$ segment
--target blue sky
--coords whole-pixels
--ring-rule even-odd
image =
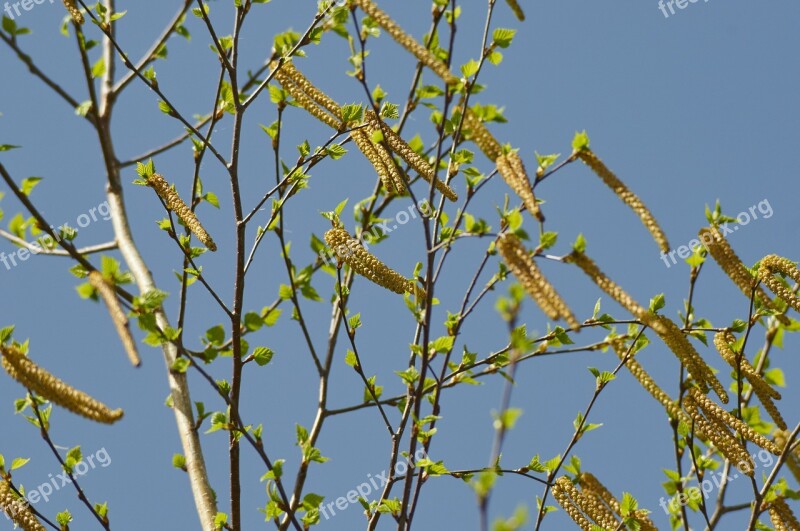
[[[770,252],[798,260],[796,191],[800,75],[791,53],[798,49],[800,5],[784,0],[762,4],[738,0],[691,3],[666,19],[655,0],[521,2],[529,18],[520,24],[499,0],[495,25],[519,30],[501,65],[481,74],[486,90],[473,101],[502,105],[510,123],[492,128],[498,138],[515,145],[532,170],[535,152],[568,154],[574,131],[587,129],[595,151],[650,206],[675,248],[692,240],[705,222],[704,207],[719,199],[730,216],[766,201],[772,212],[740,228],[729,240],[749,265]],[[15,338],[30,338],[34,359],[69,382],[126,411],[125,420],[112,428],[93,425],[59,411],[53,422],[54,441],[66,448],[81,444],[86,455],[105,448],[112,464],[89,471],[81,481],[93,501],[109,500],[113,529],[196,529],[193,503],[184,475],[170,467],[172,454],[180,451],[172,413],[162,405],[168,392],[160,350],[142,347],[144,366],[131,370],[103,307],[78,299],[67,259],[35,257],[9,270],[0,265],[0,284],[6,302],[0,310],[0,326],[16,324]],[[35,80],[5,46],[0,46],[0,143],[24,146],[0,156],[14,178],[45,177],[32,196],[51,223],[72,223],[105,200],[103,167],[92,131],[66,104]],[[586,235],[589,256],[643,304],[658,293],[666,293],[666,314],[675,317],[688,290],[688,265],[664,266],[656,246],[636,218],[588,169],[573,165],[540,186],[549,230],[560,233],[556,253],[566,252],[578,233]],[[573,453],[616,494],[631,491],[660,527],[669,527],[659,505],[664,468],[674,468],[669,426],[660,408],[625,371],[602,394],[589,420],[604,424],[581,440]],[[502,460],[511,468],[562,452],[572,433],[572,419],[587,405],[595,385],[586,367],[615,368],[614,354],[595,352],[541,358],[519,366],[512,404],[525,412],[508,438]],[[274,362],[245,376],[243,415],[248,422],[263,423],[270,456],[285,458],[291,476],[298,461],[294,423],[312,424],[317,380],[301,336],[286,312],[278,327],[260,332],[252,341],[276,350]],[[376,410],[332,418],[318,445],[331,462],[314,467],[307,487],[332,501],[386,469],[389,443]],[[403,391],[394,371],[405,367],[414,325],[401,299],[361,280],[349,305],[365,322],[357,337],[365,366],[392,395]],[[453,469],[483,466],[490,456],[493,411],[500,405],[502,379],[445,393],[439,430],[430,455]],[[315,167],[310,184],[285,216],[297,263],[312,259],[308,239],[330,226],[319,214],[349,197],[348,209],[372,190],[373,171],[354,151],[343,159]],[[193,40],[171,39],[167,61],[155,64],[160,86],[187,115],[208,112],[219,67],[199,19],[186,20]],[[38,64],[81,102],[86,98],[74,41],[57,33],[64,11],[59,2],[44,2],[16,19],[34,32],[19,42]],[[119,157],[130,158],[182,133],[181,125],[158,112],[156,96],[135,82],[119,101],[113,127]],[[33,459],[13,477],[31,490],[59,469],[31,425],[13,414],[12,401],[23,392],[6,377],[0,385],[0,454]],[[125,189],[136,239],[161,288],[176,295],[180,256],[154,222],[163,215],[150,190],[131,185]],[[229,301],[233,263],[230,194],[219,164],[208,156],[201,171],[206,187],[222,199],[219,212],[204,206],[200,213],[222,252],[200,258],[206,273]],[[242,64],[256,69],[270,50],[274,33],[304,29],[313,15],[316,2],[277,0],[254,8],[242,41]],[[438,478],[427,482],[417,519],[420,529],[477,529],[477,510],[471,488],[456,479]],[[348,50],[344,39],[330,34],[298,64],[313,81],[341,103],[365,100],[358,83],[346,76]],[[243,184],[247,206],[271,183],[272,151],[259,127],[276,119],[267,97],[249,111],[243,148]],[[713,263],[707,266],[696,290],[696,312],[721,327],[747,314],[747,301]],[[137,58],[178,7],[179,2],[117,2],[128,14],[119,24],[119,41]],[[403,103],[414,62],[385,37],[371,43],[368,82],[381,84],[392,102]],[[456,308],[489,240],[462,240],[447,262],[435,324]],[[258,310],[273,301],[286,277],[275,237],[265,242],[248,283],[247,310]],[[485,354],[506,344],[505,327],[493,307],[494,293],[472,318],[456,345]],[[588,317],[600,293],[573,267],[545,262],[543,269],[581,319]],[[423,254],[421,227],[409,222],[374,249],[383,260],[408,275]],[[534,506],[540,485],[524,478],[503,477],[492,500],[491,516],[509,516],[518,505]],[[458,65],[479,55],[485,2],[464,2],[454,60]],[[266,502],[260,463],[245,449],[243,510],[247,530],[264,524],[258,508]],[[797,423],[797,341],[789,336],[772,362],[786,371],[782,410],[790,425]],[[295,109],[288,110],[284,159],[292,164],[299,141],[322,145],[330,133]],[[206,293],[194,285],[185,337],[196,346],[205,329],[225,320]],[[338,408],[361,401],[362,384],[344,363],[345,345],[340,343],[332,377],[332,403]],[[212,480],[221,500],[227,499],[227,437],[218,433],[202,437]],[[428,27],[429,1],[384,1],[380,3],[409,32],[420,37]],[[674,395],[678,365],[668,349],[655,340],[639,361]],[[192,164],[189,146],[155,159],[160,172],[187,190]],[[61,490],[39,508],[51,516],[69,506],[76,517],[75,530],[93,526],[71,491]],[[497,228],[496,206],[508,190],[498,178],[470,210]],[[328,333],[329,304],[302,302],[320,347]],[[356,506],[321,524],[331,530],[359,528],[364,517]],[[111,224],[99,218],[79,234],[82,245],[111,239]],[[546,319],[530,300],[521,315],[531,332],[545,332]],[[411,118],[406,131],[432,137],[426,109]],[[204,383],[192,377],[193,399],[222,408]],[[221,29],[230,27],[229,2],[211,3]],[[322,273],[313,284],[328,301],[334,280]],[[563,511],[547,518],[544,529],[570,528]],[[6,222],[21,209],[8,194],[1,204]],[[225,146],[232,130],[230,119],[219,124],[215,137]],[[700,351],[727,378],[723,362],[712,349]],[[747,495],[749,486],[742,479],[732,485],[730,499]],[[603,297],[603,310],[624,319],[623,311]],[[603,334],[583,332],[574,341],[589,344]],[[224,361],[212,367],[216,377],[228,376]],[[408,208],[408,200],[388,208],[392,214]],[[129,168],[122,181],[132,182],[136,174]],[[490,164],[479,157],[478,168],[488,172]],[[11,252],[14,246],[3,240],[0,251]],[[174,321],[174,296],[166,302]],[[731,516],[725,528],[742,526]]]

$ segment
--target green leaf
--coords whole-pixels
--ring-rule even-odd
[[[32,191],[38,183],[42,181],[42,177],[30,177],[23,179],[20,189],[22,193],[28,197]]]
[[[516,30],[504,28],[498,28],[493,31],[493,40],[496,45],[502,48],[506,48],[510,46],[516,33]]]
[[[252,353],[253,358],[259,366],[264,366],[268,364],[272,359],[275,353],[270,349],[266,347],[256,347]]]
[[[572,146],[575,152],[579,152],[589,148],[590,144],[589,136],[585,130],[581,132],[576,132],[572,142]]]

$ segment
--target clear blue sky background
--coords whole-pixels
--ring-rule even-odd
[[[749,223],[730,239],[747,264],[772,251],[798,260],[796,192],[800,79],[793,54],[799,47],[800,4],[786,0],[758,4],[741,0],[697,2],[665,19],[655,0],[522,2],[529,20],[519,24],[500,0],[495,24],[520,30],[501,67],[488,67],[482,78],[488,89],[473,101],[502,104],[511,123],[493,128],[499,138],[518,147],[533,171],[534,153],[568,152],[574,131],[588,129],[594,150],[649,204],[675,247],[689,242],[705,222],[704,206],[718,200],[732,216],[766,199],[774,215]],[[161,352],[143,347],[144,367],[130,369],[103,307],[77,298],[66,259],[35,257],[9,271],[0,265],[0,325],[16,324],[17,339],[31,338],[31,355],[54,373],[127,412],[123,422],[109,429],[57,411],[52,426],[55,441],[66,448],[81,444],[86,455],[105,447],[113,464],[90,471],[81,481],[92,501],[109,501],[114,530],[198,528],[186,477],[170,465],[172,454],[181,451],[171,411],[163,406],[167,391]],[[71,222],[104,201],[103,169],[93,131],[61,100],[34,79],[5,46],[0,49],[0,142],[25,146],[0,157],[17,180],[33,175],[46,177],[33,197],[51,223]],[[664,291],[670,317],[681,308],[688,288],[688,265],[666,266],[640,222],[587,169],[574,165],[541,186],[549,228],[561,235],[555,253],[565,252],[579,232],[586,234],[589,255],[642,303]],[[674,468],[669,426],[662,410],[625,371],[602,394],[589,420],[604,426],[586,436],[573,451],[616,494],[632,491],[660,527],[669,527],[659,504],[664,468]],[[597,352],[531,360],[520,367],[512,404],[526,411],[505,444],[504,464],[517,468],[539,453],[544,460],[562,452],[572,434],[572,418],[587,405],[595,386],[586,366],[610,370],[617,365],[614,354]],[[286,459],[289,478],[298,463],[294,423],[312,424],[317,392],[317,380],[297,327],[285,313],[279,327],[260,332],[249,343],[268,345],[277,352],[272,365],[246,373],[243,415],[248,422],[264,424],[269,455]],[[308,488],[332,501],[387,467],[389,442],[377,412],[372,409],[330,420],[318,445],[331,462],[312,468]],[[404,368],[414,325],[401,299],[360,280],[350,306],[365,322],[357,338],[367,372],[377,375],[388,397],[403,391],[394,371]],[[439,431],[430,455],[453,469],[482,466],[488,461],[492,435],[490,412],[499,406],[502,379],[480,387],[460,388],[445,394]],[[369,195],[375,177],[355,152],[336,163],[326,162],[313,170],[310,189],[292,203],[286,221],[297,264],[311,259],[307,241],[329,225],[317,212]],[[178,37],[169,42],[169,61],[156,63],[160,85],[186,115],[209,111],[218,67],[202,24],[190,15],[191,44]],[[20,43],[39,65],[80,101],[86,98],[74,41],[58,34],[63,7],[45,2],[16,20],[34,31]],[[119,157],[130,158],[181,133],[181,125],[158,112],[155,95],[136,83],[121,97],[113,121]],[[59,470],[32,426],[13,414],[12,400],[23,395],[20,386],[3,377],[0,386],[0,453],[33,460],[13,477],[31,490]],[[178,252],[153,222],[163,215],[150,189],[126,186],[135,236],[161,288],[177,294]],[[241,64],[256,68],[270,51],[273,35],[289,28],[303,30],[313,15],[316,2],[280,0],[254,8],[244,33]],[[229,189],[218,162],[207,156],[202,178],[224,203],[219,211],[202,206],[202,218],[220,245],[219,253],[199,259],[211,281],[230,299],[233,248]],[[440,478],[429,481],[416,520],[419,529],[477,529],[477,513],[471,488],[456,479]],[[363,102],[359,84],[342,73],[348,68],[346,41],[329,34],[299,63],[311,79],[341,102]],[[272,123],[276,111],[265,98],[250,111],[243,148],[243,184],[248,207],[272,180],[270,144],[257,125]],[[129,12],[119,25],[119,38],[132,57],[140,56],[180,3],[141,0],[117,4]],[[697,313],[721,327],[747,314],[747,302],[714,264],[708,264],[697,291]],[[368,81],[381,84],[394,102],[404,102],[414,62],[387,38],[372,42]],[[488,240],[464,240],[450,258],[434,322],[442,323],[445,310],[455,311]],[[286,276],[272,236],[262,248],[248,282],[247,310],[258,310],[273,301]],[[457,345],[485,354],[506,344],[506,332],[490,300],[469,321]],[[581,319],[589,317],[599,293],[576,269],[548,262],[543,267]],[[375,249],[383,259],[408,275],[423,255],[420,225],[411,222]],[[492,516],[510,515],[520,503],[533,508],[541,485],[521,477],[502,477],[491,505]],[[455,59],[458,65],[478,55],[486,2],[470,1],[463,4]],[[265,525],[257,509],[266,503],[260,461],[244,449],[244,506],[246,530]],[[782,407],[790,426],[798,421],[798,361],[795,338],[787,338],[784,350],[775,350],[774,363],[784,368],[787,382]],[[202,331],[224,320],[199,284],[192,287],[186,342],[197,347]],[[221,511],[227,511],[227,436],[219,433],[202,437]],[[333,407],[360,402],[363,385],[343,361],[346,347],[340,343],[332,379]],[[283,157],[292,163],[298,141],[322,144],[330,133],[293,108]],[[410,32],[420,37],[428,27],[429,2],[420,0],[380,2]],[[677,382],[677,360],[656,341],[640,360],[673,395]],[[191,152],[185,145],[156,160],[159,170],[185,192],[190,187]],[[68,489],[37,507],[50,516],[70,506],[79,530],[96,527]],[[329,304],[302,301],[321,349],[328,331]],[[498,228],[494,207],[508,190],[499,179],[487,188],[475,211]],[[354,506],[320,526],[333,531],[362,527],[361,508]],[[99,221],[80,233],[79,244],[110,240],[111,223]],[[546,319],[530,301],[522,314],[531,332],[546,331]],[[192,376],[193,397],[215,410],[222,407],[204,383]],[[432,135],[424,108],[408,123],[407,132]],[[230,1],[211,3],[223,29],[230,27]],[[562,511],[548,517],[545,529],[568,529],[571,524]],[[313,284],[327,301],[334,281],[323,273]],[[728,501],[747,495],[750,486],[742,478],[732,485]],[[2,202],[6,223],[20,208],[9,195]],[[231,132],[230,119],[220,124],[215,139],[223,146]],[[701,351],[730,381],[717,353],[703,347]],[[585,344],[603,336],[584,332],[574,341]],[[212,368],[216,377],[228,377],[224,360]],[[624,319],[623,310],[605,301],[603,309]],[[389,208],[389,214],[408,207],[405,201]],[[136,176],[130,168],[122,180],[130,183]],[[731,516],[725,529],[743,525]],[[479,158],[478,167],[488,172],[491,164]],[[0,241],[0,251],[11,252],[14,246]],[[175,298],[167,302],[174,321]]]

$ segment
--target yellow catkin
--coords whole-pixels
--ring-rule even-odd
[[[698,234],[700,241],[704,243],[712,257],[726,274],[739,288],[746,297],[750,298],[752,291],[757,282],[729,244],[717,226],[702,228]],[[759,285],[755,292],[756,296],[761,304],[770,309],[776,308],[764,290]]]
[[[506,0],[507,3],[516,17],[521,21],[525,21],[525,15],[522,9],[517,0]]]
[[[683,406],[693,421],[695,432],[700,439],[712,442],[724,457],[748,476],[753,477],[755,465],[752,458],[736,437],[731,433],[725,424],[713,418],[705,418],[701,412],[699,405],[691,394],[683,397]]]
[[[25,354],[16,347],[8,346],[0,346],[0,351],[3,367],[8,374],[24,386],[44,398],[72,412],[97,422],[111,424],[121,419],[124,413],[121,409],[112,410],[105,405],[86,394],[68,385],[32,362]]]
[[[448,84],[455,84],[459,83],[459,78],[453,74],[445,63],[437,57],[428,49],[402,30],[392,18],[378,7],[372,0],[351,0],[352,4],[359,7],[379,26],[403,47]]]
[[[582,494],[595,497],[598,501],[602,503],[619,516],[622,516],[621,508],[619,502],[603,484],[593,475],[587,472],[582,472],[578,479]],[[640,525],[639,531],[657,531],[654,523],[647,517],[646,512],[641,510],[634,513],[634,517]]]
[[[796,481],[800,484],[800,448],[796,448],[793,452],[788,454],[785,461],[787,466],[790,470]],[[786,446],[789,434],[787,430],[776,430],[774,436],[774,441],[782,451]]]
[[[375,283],[395,293],[402,294],[408,292],[425,299],[425,292],[414,281],[407,279],[387,266],[367,251],[359,240],[351,237],[347,231],[341,228],[333,228],[324,235],[327,244],[341,262],[347,263],[354,271]]]
[[[75,0],[63,0],[63,3],[70,15],[73,20],[76,24],[84,24],[84,17],[82,13]]]
[[[633,376],[639,381],[643,388],[665,408],[670,417],[688,422],[689,420],[685,413],[681,410],[677,402],[675,401],[655,383],[651,377],[631,355],[626,362],[626,366]],[[612,347],[620,360],[624,359],[628,350],[623,341],[619,340],[611,341]]]
[[[512,234],[505,234],[497,241],[497,249],[511,271],[542,310],[551,319],[564,319],[574,331],[580,330],[580,324],[570,309],[551,284],[544,276],[518,237]]]
[[[627,205],[637,214],[656,242],[663,253],[669,253],[670,247],[665,234],[650,211],[636,194],[630,191],[627,187],[589,148],[584,148],[575,154],[600,177],[607,186]]]
[[[388,193],[392,193],[396,191],[395,184],[391,176],[390,171],[385,162],[378,152],[378,146],[373,144],[368,133],[363,129],[352,130],[351,135],[356,145],[372,165],[376,171]]]
[[[532,186],[526,171],[524,165],[517,152],[511,152],[501,155],[495,160],[498,171],[506,183],[523,201],[523,203],[530,214],[540,221],[545,221],[534,194]]]
[[[735,338],[731,332],[718,332],[714,338],[714,344],[720,354],[731,367],[735,370],[741,371],[742,376],[750,383],[756,395],[763,404],[765,409],[770,415],[780,429],[787,429],[786,421],[783,419],[772,400],[781,400],[781,394],[766,382],[744,356],[737,356],[730,347],[730,343],[734,342]]]
[[[18,496],[12,489],[9,483],[4,479],[0,479],[0,508],[18,527],[24,531],[45,531],[46,528],[42,525],[32,511],[27,500]]]
[[[315,102],[324,108],[339,119],[342,120],[342,113],[341,108],[337,102],[336,102],[321,90],[310,82],[295,66],[293,62],[290,60],[282,64],[281,71],[286,73],[287,76]]]
[[[650,317],[647,322],[676,356],[687,368],[692,376],[705,391],[707,387],[712,388],[724,404],[729,402],[728,394],[711,369],[678,326],[670,319],[664,316]]]
[[[321,107],[299,86],[294,82],[288,72],[281,68],[275,72],[275,78],[280,84],[296,101],[296,102],[310,114],[330,127],[338,131],[344,127],[342,120],[331,114]],[[274,67],[277,67],[277,63],[273,63]]]
[[[382,132],[385,141],[389,148],[408,164],[412,168],[425,180],[429,183],[433,182],[436,189],[449,200],[457,202],[458,196],[452,188],[445,183],[437,179],[435,171],[427,161],[413,150],[393,129],[386,124],[376,115],[374,111],[369,110],[365,112],[365,120],[373,130]]]
[[[406,181],[390,151],[381,143],[373,144],[378,154],[388,171],[393,185],[398,195],[405,193],[406,189]],[[368,138],[371,142],[371,138],[368,134]]]
[[[92,271],[88,276],[89,283],[93,286],[105,303],[115,327],[131,363],[137,367],[142,363],[136,347],[136,343],[129,329],[129,323],[126,314],[120,304],[112,285],[104,279],[102,274],[97,271]]]
[[[710,386],[724,403],[728,403],[728,396],[723,386],[714,375],[712,371],[678,327],[668,318],[652,314],[639,304],[618,285],[606,276],[590,258],[581,252],[574,251],[566,260],[577,265],[604,291],[636,318],[653,329],[704,389]]]
[[[724,424],[745,438],[776,455],[780,455],[781,451],[777,444],[757,432],[747,424],[734,416],[715,403],[701,392],[698,388],[689,388],[689,395],[702,410],[707,418],[713,419],[720,423]]]
[[[800,298],[797,296],[774,276],[775,273],[782,273],[791,278],[796,282],[800,283],[800,271],[793,262],[786,258],[775,255],[768,255],[762,259],[758,272],[760,280],[776,295],[797,311],[800,311]]]
[[[482,152],[492,161],[496,161],[503,153],[503,148],[472,109],[467,109],[464,116],[463,129],[467,130],[467,139],[475,143]]]
[[[584,531],[592,531],[592,524],[584,515],[581,510],[573,500],[580,496],[580,492],[576,489],[568,477],[564,476],[558,478],[552,488],[553,496],[559,504],[576,524]]]
[[[194,213],[180,197],[177,193],[160,174],[154,173],[147,178],[147,185],[151,186],[166,204],[191,231],[198,239],[202,243],[212,252],[217,250],[217,247],[213,240],[204,228]]]
[[[769,508],[770,520],[775,527],[775,531],[796,531],[800,530],[800,523],[783,497],[779,496],[769,504]]]

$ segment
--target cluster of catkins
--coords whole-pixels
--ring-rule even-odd
[[[599,528],[604,529],[622,529],[622,510],[619,502],[597,478],[590,473],[582,472],[577,479],[578,487],[568,476],[562,476],[558,478],[552,488],[554,497],[559,504],[578,526],[585,531],[592,531]],[[636,511],[632,514],[625,517],[634,521],[640,531],[657,531],[655,525],[647,516],[647,511]]]

